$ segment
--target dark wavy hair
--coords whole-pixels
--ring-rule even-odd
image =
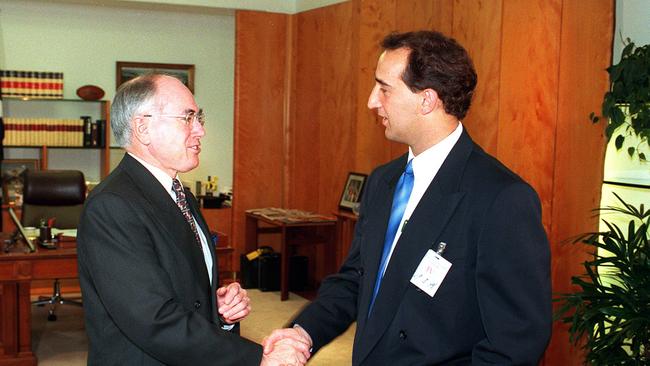
[[[392,33],[385,37],[381,44],[383,50],[393,50],[405,48],[411,51],[408,57],[408,62],[402,75],[402,80],[414,93],[429,88],[435,90],[442,101],[446,112],[462,120],[469,109],[474,90],[477,82],[477,77],[472,61],[467,52],[458,42],[438,32],[430,31],[416,31],[418,32]]]

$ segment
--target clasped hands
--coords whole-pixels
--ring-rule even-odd
[[[233,324],[240,321],[251,312],[250,300],[245,289],[241,288],[239,283],[234,282],[226,286],[218,288],[216,292],[217,304],[218,312],[223,321],[227,324]]]
[[[301,327],[297,325],[292,328],[276,329],[267,337],[265,337],[262,343],[264,350],[261,366],[279,365],[288,366],[296,366],[305,365],[311,354],[310,350],[313,344],[310,335]]]

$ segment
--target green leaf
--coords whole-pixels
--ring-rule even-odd
[[[649,146],[650,138],[650,45],[646,44],[639,47],[629,40],[625,45],[618,63],[607,68],[610,81],[609,90],[605,93],[601,107],[602,117],[608,119],[607,127],[605,132],[608,142],[614,135],[616,130],[622,125],[626,126],[625,136],[633,135],[638,137],[643,145]],[[641,146],[637,146],[631,156],[637,155],[639,160],[644,162],[648,159],[647,155],[639,152]],[[598,122],[599,117],[592,113],[589,119],[594,123]],[[621,106],[627,107],[627,112],[621,111]]]
[[[596,365],[633,365],[650,364],[647,351],[650,347],[650,313],[647,309],[650,302],[650,210],[646,209],[647,205],[634,206],[625,202],[619,195],[615,194],[618,202],[616,206],[602,207],[600,211],[616,213],[627,219],[622,226],[604,219],[604,231],[583,234],[575,243],[581,242],[591,247],[589,251],[593,258],[583,263],[585,274],[580,276],[572,276],[571,283],[580,288],[576,292],[558,295],[559,307],[554,317],[569,325],[570,341],[578,345],[581,339],[586,351],[586,362]],[[592,251],[597,248],[602,248],[606,253]]]
[[[625,122],[625,115],[621,108],[615,108],[612,110],[612,114],[611,119],[612,119],[614,124],[618,126],[619,126]]]
[[[617,150],[620,150],[622,148],[625,138],[623,135],[618,135],[615,140],[615,146]]]
[[[608,140],[608,142],[611,138],[613,134],[617,127],[617,126],[614,125],[610,123],[609,125],[608,123],[605,133]]]

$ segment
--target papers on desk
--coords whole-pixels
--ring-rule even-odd
[[[323,222],[336,221],[335,218],[302,210],[277,208],[273,207],[246,210],[246,212],[263,217],[272,221],[277,221],[285,223],[318,222]]]
[[[77,229],[62,229],[52,228],[52,235],[54,236],[58,236],[56,235],[61,234],[64,236],[71,237],[75,237],[76,239],[77,233]]]

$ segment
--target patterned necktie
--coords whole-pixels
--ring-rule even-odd
[[[389,254],[391,250],[393,242],[400,224],[413,187],[414,177],[411,159],[408,163],[403,173],[399,178],[393,199],[390,218],[389,219],[380,263],[374,288],[373,293],[368,312],[368,317],[370,316],[387,264]]]
[[[176,196],[176,202],[187,222],[190,226],[193,232],[194,232],[195,238],[198,244],[201,245],[200,237],[199,236],[194,219],[190,211],[189,206],[187,202],[185,193],[178,179],[173,180],[172,188]]]

